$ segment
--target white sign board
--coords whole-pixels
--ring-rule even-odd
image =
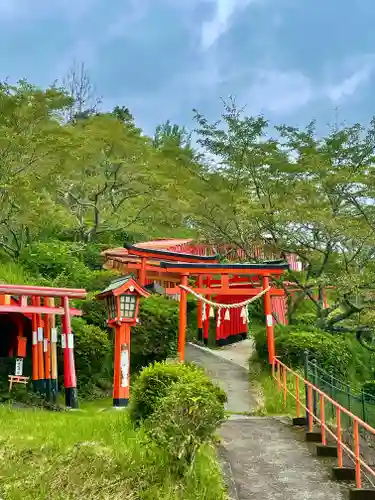
[[[121,357],[120,361],[121,375],[121,387],[125,388],[129,386],[129,354],[128,345],[126,344],[122,344],[121,349]]]
[[[23,372],[23,358],[16,358],[15,373],[16,376],[22,376]]]

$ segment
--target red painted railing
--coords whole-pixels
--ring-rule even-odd
[[[342,469],[343,465],[344,454],[352,460],[355,466],[355,479],[357,488],[362,488],[362,476],[365,474],[370,481],[375,478],[375,470],[366,462],[361,452],[361,441],[360,436],[366,431],[375,438],[375,429],[370,426],[330,397],[324,392],[283,363],[277,357],[273,359],[272,372],[272,376],[277,382],[278,390],[283,393],[284,406],[287,406],[287,398],[288,394],[295,400],[296,408],[296,416],[301,417],[302,411],[306,412],[309,433],[313,431],[314,423],[320,425],[322,441],[322,445],[327,445],[327,437],[331,437],[337,444],[338,467]],[[352,433],[353,443],[344,442],[342,420],[343,415],[347,418],[350,423],[348,426]],[[335,409],[335,421],[328,426],[326,415],[326,404],[332,405]],[[319,412],[314,410],[314,396],[319,402]],[[303,385],[304,390],[301,395],[301,385]],[[305,399],[302,394],[307,394]]]

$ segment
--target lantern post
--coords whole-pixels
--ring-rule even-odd
[[[106,289],[96,296],[97,299],[106,301],[108,316],[107,325],[115,330],[114,355],[113,407],[117,408],[123,408],[128,405],[130,393],[130,357],[131,327],[137,323],[139,307],[139,299],[151,295],[144,288],[137,283],[133,277],[129,276],[125,276],[113,281]]]

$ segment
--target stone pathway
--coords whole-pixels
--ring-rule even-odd
[[[205,348],[188,344],[186,347],[185,357],[187,361],[193,361],[198,365],[205,369],[212,379],[227,393],[228,401],[226,405],[226,410],[237,413],[249,413],[256,405],[256,396],[250,390],[248,379],[248,371],[241,366],[220,357],[216,354]]]
[[[220,357],[227,360],[232,361],[238,365],[241,366],[247,370],[249,369],[249,360],[254,351],[254,343],[253,339],[249,338],[244,340],[215,349],[215,354]]]
[[[345,491],[336,483],[330,480],[330,470],[326,463],[319,460],[312,454],[305,443],[299,439],[293,429],[275,418],[253,417],[245,417],[241,415],[233,415],[222,427],[220,433],[223,441],[220,452],[224,472],[228,478],[231,497],[236,500],[339,500],[346,498]],[[255,408],[257,394],[249,388],[247,369],[217,355],[215,351],[210,352],[192,345],[186,345],[186,359],[204,367],[211,376],[228,394],[227,410],[236,413],[248,412]]]

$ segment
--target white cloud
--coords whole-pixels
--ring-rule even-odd
[[[253,82],[248,90],[246,90],[246,95],[251,110],[264,111],[269,111],[273,113],[282,114],[292,113],[297,109],[304,106],[314,99],[316,93],[313,85],[310,79],[299,71],[259,70],[255,72]]]
[[[355,71],[349,76],[345,78],[341,81],[335,84],[328,85],[325,89],[325,92],[329,99],[337,103],[342,101],[346,98],[351,96],[363,85],[368,82],[372,74],[374,69],[373,64],[368,63],[363,66]]]
[[[256,0],[209,0],[214,6],[214,15],[212,19],[203,23],[201,30],[201,46],[203,50],[207,50],[213,46],[221,36],[225,34],[231,27],[235,15],[236,15]]]

